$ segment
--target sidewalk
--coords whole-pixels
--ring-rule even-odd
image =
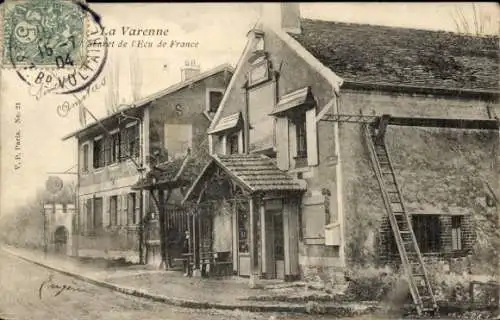
[[[366,303],[335,303],[335,297],[332,293],[309,288],[302,283],[280,283],[272,282],[257,289],[249,289],[247,279],[230,279],[190,278],[183,276],[181,272],[175,271],[152,270],[151,266],[135,265],[106,268],[102,266],[96,266],[89,263],[81,263],[75,258],[57,256],[49,254],[45,257],[43,253],[14,247],[4,247],[3,250],[31,262],[93,284],[101,286],[127,294],[184,307],[198,308],[237,309],[246,311],[271,312],[325,313],[341,316],[359,315],[370,313],[377,309],[375,305]]]

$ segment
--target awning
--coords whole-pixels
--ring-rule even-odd
[[[240,112],[221,118],[220,120],[214,129],[208,132],[210,134],[218,133],[232,129],[238,128],[241,123],[242,117]]]
[[[313,95],[309,86],[304,88],[300,89],[287,94],[281,97],[273,110],[270,114],[277,116],[296,107],[303,106],[313,106],[315,102]]]

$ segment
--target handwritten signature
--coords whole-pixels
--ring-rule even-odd
[[[86,292],[86,290],[69,285],[65,284],[59,284],[54,281],[54,275],[50,275],[48,279],[42,282],[42,283],[39,288],[39,297],[40,301],[43,297],[43,295],[44,289],[48,290],[52,290],[56,292],[52,295],[55,297],[55,296],[59,296],[62,292],[67,291],[82,292]],[[76,284],[75,282],[72,283]]]
[[[99,83],[95,83],[91,86],[87,87],[82,96],[79,98],[74,94],[75,101],[71,103],[67,100],[62,103],[62,104],[57,106],[57,113],[60,117],[64,117],[68,116],[68,115],[72,109],[76,107],[81,106],[86,99],[91,95],[89,94],[99,91],[99,89],[105,86],[106,82],[106,78],[103,78],[101,82]]]

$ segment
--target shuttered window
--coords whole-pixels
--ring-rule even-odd
[[[129,193],[127,196],[127,223],[128,225],[132,225],[136,224],[136,216],[135,212],[136,204],[136,194],[134,193]]]
[[[109,204],[110,222],[110,226],[116,226],[118,221],[118,210],[117,205],[118,207],[118,201],[117,196],[112,196],[111,195]]]

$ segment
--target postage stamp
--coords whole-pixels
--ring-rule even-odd
[[[26,1],[6,1],[3,13],[3,30],[4,36],[3,57],[4,65],[9,65],[15,67],[35,65],[39,67],[63,67],[67,65],[80,64],[85,56],[85,14],[75,3],[68,1],[41,0],[43,1],[24,0]]]
[[[106,42],[106,36],[95,14],[85,5],[75,1],[63,0],[10,0],[3,5],[2,16],[2,67],[14,69],[23,82],[32,87],[40,87],[44,90],[56,94],[72,93],[81,91],[88,87],[98,76],[102,71],[107,55],[107,48],[103,46],[93,46],[88,44],[102,43]]]

